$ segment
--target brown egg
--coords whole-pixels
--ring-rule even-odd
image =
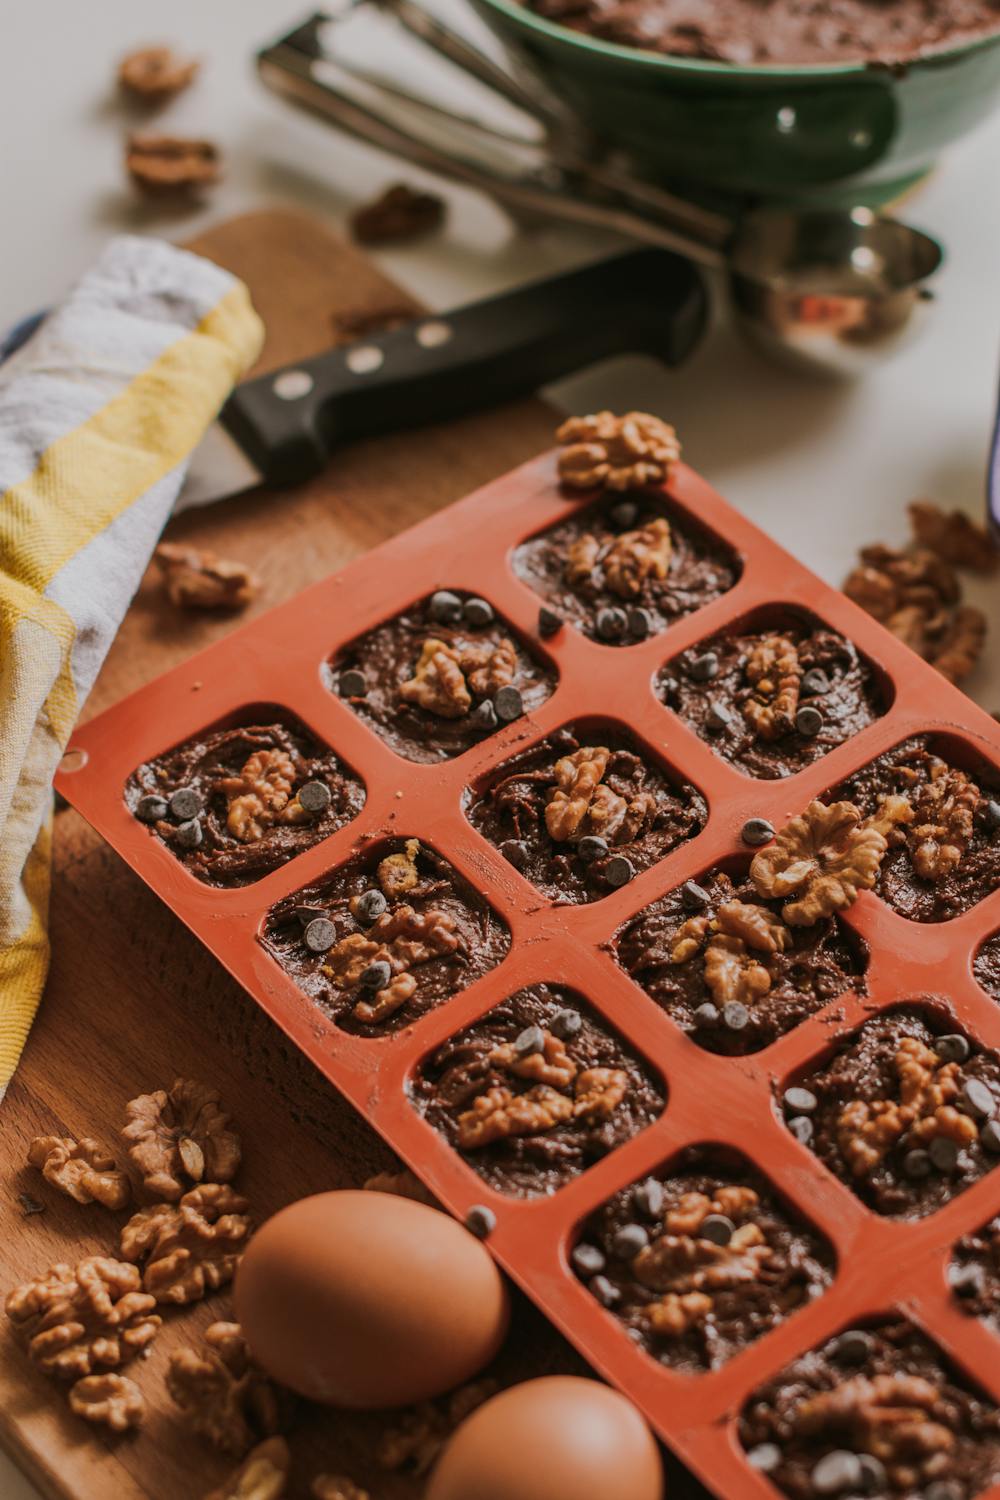
[[[355,1410],[389,1408],[435,1396],[471,1378],[494,1356],[505,1334],[509,1310],[506,1286],[486,1249],[462,1226],[446,1214],[418,1202],[378,1192],[341,1191],[305,1198],[280,1211],[257,1232],[245,1255],[234,1286],[236,1314],[257,1360],[272,1377],[306,1397]]]
[[[432,1473],[424,1500],[572,1500],[662,1500],[664,1491],[661,1460],[655,1440],[636,1408],[617,1392],[595,1380],[572,1377],[546,1377],[508,1388],[476,1410],[455,1432]]]

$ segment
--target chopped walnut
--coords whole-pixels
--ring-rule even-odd
[[[873,888],[888,841],[876,827],[863,823],[858,809],[848,801],[827,805],[813,800],[803,814],[790,820],[771,844],[756,854],[749,873],[759,894],[766,898],[798,897],[784,906],[782,914],[788,924],[808,926],[852,905],[861,891]]]
[[[417,988],[417,979],[407,971],[393,976],[388,985],[377,991],[372,1001],[360,999],[355,1003],[352,1013],[357,1020],[367,1024],[377,1024],[391,1017],[411,999]]]
[[[902,1038],[893,1062],[899,1079],[899,1100],[851,1100],[843,1106],[837,1121],[837,1143],[851,1174],[857,1177],[869,1176],[904,1135],[915,1144],[924,1145],[936,1137],[948,1138],[960,1147],[971,1145],[978,1133],[974,1120],[954,1107],[961,1088],[959,1064],[942,1062],[937,1053],[915,1038]]]
[[[328,953],[322,970],[339,988],[355,986],[372,963],[382,961],[388,964],[391,974],[389,984],[375,992],[373,999],[361,998],[356,1002],[352,1014],[365,1023],[376,1023],[388,1018],[412,997],[418,983],[409,969],[438,956],[455,951],[460,941],[454,918],[434,907],[419,913],[407,903],[402,903],[376,920],[367,935],[356,933],[345,935]]]
[[[765,740],[773,741],[791,731],[799,701],[802,669],[794,642],[784,636],[774,635],[763,638],[751,651],[745,667],[745,676],[754,691],[742,704],[742,711],[756,735]]]
[[[252,842],[260,839],[268,828],[278,821],[301,821],[295,810],[297,803],[289,803],[296,776],[296,769],[291,756],[282,748],[254,750],[237,775],[219,779],[215,787],[228,798],[227,830],[241,842]]]
[[[566,1050],[564,1042],[547,1030],[543,1029],[544,1042],[541,1050],[524,1056],[519,1055],[512,1043],[500,1044],[492,1049],[487,1059],[491,1064],[502,1068],[518,1077],[559,1088],[569,1088],[577,1074],[577,1066]]]
[[[964,512],[957,510],[946,512],[932,502],[919,500],[911,503],[908,508],[913,533],[916,541],[952,565],[983,573],[992,573],[997,566],[998,553],[986,529],[973,521]]]
[[[493,697],[503,687],[513,684],[517,668],[517,656],[513,642],[504,636],[493,646],[467,648],[459,654],[459,665],[473,694],[480,698]]]
[[[717,932],[710,940],[704,952],[704,980],[717,1004],[722,1005],[735,1002],[749,1005],[771,989],[771,975],[767,968],[754,958],[741,938]]]
[[[496,1086],[474,1099],[471,1108],[458,1116],[457,1142],[461,1149],[472,1150],[509,1137],[539,1134],[573,1117],[574,1105],[569,1098],[546,1085],[539,1085],[520,1095],[515,1095],[506,1087]]]
[[[174,1202],[185,1192],[185,1180],[227,1182],[233,1178],[241,1160],[240,1138],[229,1127],[229,1116],[221,1109],[219,1092],[197,1082],[178,1078],[169,1092],[161,1090],[135,1098],[126,1105],[126,1125],[122,1132],[131,1159],[143,1176],[143,1186],[150,1195]]]
[[[197,60],[183,61],[167,46],[152,46],[135,51],[122,59],[118,67],[118,82],[122,89],[144,101],[160,101],[179,93],[191,84],[199,70],[200,65]]]
[[[671,964],[681,964],[693,957],[704,947],[712,929],[712,920],[709,916],[703,915],[686,919],[681,925],[674,938],[670,958]]]
[[[68,1399],[71,1410],[77,1415],[92,1423],[105,1425],[113,1432],[120,1433],[133,1429],[142,1424],[146,1414],[145,1400],[140,1389],[131,1379],[115,1373],[105,1373],[82,1377],[69,1389]]]
[[[208,1348],[204,1354],[188,1348],[172,1352],[166,1378],[167,1390],[193,1430],[215,1449],[242,1457],[263,1437],[274,1437],[281,1417],[274,1387],[253,1363],[237,1323],[217,1322],[206,1328],[204,1338]]]
[[[624,1098],[628,1090],[628,1073],[621,1069],[602,1067],[593,1067],[580,1072],[576,1079],[573,1117],[591,1122],[609,1118]]]
[[[713,1198],[697,1191],[684,1193],[666,1209],[664,1221],[667,1232],[672,1235],[694,1235],[709,1214],[722,1214],[736,1222],[746,1218],[758,1204],[759,1196],[755,1190],[744,1186],[724,1185],[716,1189]]]
[[[458,653],[444,642],[435,638],[424,639],[413,677],[401,683],[399,689],[400,696],[405,702],[412,703],[437,716],[447,719],[460,718],[470,710],[472,699],[458,660]]]
[[[32,1141],[28,1153],[28,1163],[41,1171],[44,1179],[80,1204],[98,1203],[112,1210],[120,1210],[129,1202],[130,1184],[125,1173],[116,1169],[114,1160],[95,1139],[84,1138],[79,1141],[53,1136],[39,1136]]]
[[[958,866],[973,835],[975,814],[980,801],[978,788],[965,773],[935,758],[931,765],[929,780],[918,789],[912,801],[913,817],[906,834],[915,871],[923,879],[936,882],[945,878]]]
[[[377,874],[378,883],[383,893],[391,899],[403,894],[418,885],[419,877],[416,862],[420,850],[419,840],[412,838],[406,841],[404,850],[385,857],[378,865]]]
[[[121,1230],[121,1253],[126,1260],[136,1263],[144,1261],[143,1286],[160,1303],[188,1304],[231,1281],[251,1230],[246,1201],[226,1185],[205,1183],[185,1194],[177,1205],[160,1204],[138,1211]]]
[[[927,654],[930,662],[949,682],[960,683],[972,670],[980,656],[984,645],[988,627],[985,614],[976,607],[964,606],[956,610],[946,632]]]
[[[600,784],[610,758],[610,752],[606,747],[582,747],[570,755],[562,757],[555,763],[554,772],[557,785],[549,792],[545,813],[546,827],[551,838],[557,841],[567,841],[580,832],[589,816]]]
[[[286,1441],[280,1437],[271,1437],[260,1443],[249,1452],[241,1464],[221,1485],[206,1496],[204,1500],[278,1500],[285,1494],[291,1467],[291,1457]],[[342,1500],[353,1500],[350,1491],[343,1491]],[[336,1493],[329,1490],[328,1494],[337,1500]],[[361,1500],[366,1500],[362,1492],[357,1492]]]
[[[872,1375],[854,1374],[833,1388],[804,1400],[790,1417],[791,1436],[845,1438],[853,1450],[869,1453],[886,1466],[888,1487],[895,1492],[915,1493],[941,1471],[941,1459],[954,1447],[954,1432],[931,1416],[947,1415],[948,1408],[938,1387],[923,1377],[897,1372]]]
[[[663,483],[668,477],[671,465],[679,459],[681,450],[674,429],[657,417],[642,412],[632,412],[620,417],[607,410],[593,415],[568,419],[557,429],[556,438],[563,447],[558,464],[560,477],[567,486],[577,489],[590,489],[602,485],[612,490],[625,490]]]
[[[351,232],[358,242],[368,245],[398,243],[418,238],[439,228],[445,218],[445,203],[440,197],[416,190],[403,182],[391,186],[372,201],[355,210],[350,219]]]
[[[642,528],[619,535],[603,559],[604,573],[608,586],[623,599],[633,598],[640,594],[645,581],[649,576],[662,581],[668,574],[672,545],[669,524],[664,518],[655,518]]]
[[[874,814],[865,820],[865,826],[875,829],[885,838],[890,847],[897,845],[906,837],[902,826],[913,822],[914,812],[908,798],[898,795],[890,795],[882,798]]]
[[[220,175],[219,153],[214,144],[207,140],[155,135],[131,134],[126,149],[126,167],[133,181],[142,191],[151,194],[191,193],[215,183]]]
[[[569,548],[564,572],[567,583],[572,585],[581,583],[590,578],[598,561],[601,549],[600,542],[591,532],[585,532],[576,538]]]
[[[759,1200],[752,1188],[722,1187],[712,1197],[700,1192],[686,1192],[665,1211],[663,1233],[637,1253],[630,1266],[639,1282],[660,1295],[660,1301],[650,1304],[646,1313],[652,1331],[665,1338],[678,1338],[711,1313],[713,1293],[760,1279],[774,1255],[758,1224],[747,1219]],[[726,1215],[738,1226],[725,1246],[698,1235],[700,1226],[709,1214]]]
[[[451,1433],[474,1410],[496,1393],[499,1384],[491,1378],[483,1378],[458,1388],[449,1397],[419,1403],[404,1414],[398,1424],[386,1430],[378,1443],[378,1462],[389,1470],[406,1469],[419,1476],[429,1471]]]
[[[51,1266],[45,1276],[12,1289],[6,1300],[5,1311],[31,1360],[46,1374],[73,1379],[121,1366],[145,1348],[155,1336],[162,1319],[154,1313],[155,1298],[141,1290],[141,1279],[135,1267],[104,1257],[88,1257],[74,1267],[62,1263]]]
[[[701,1292],[691,1292],[683,1294],[666,1293],[656,1302],[649,1305],[646,1314],[652,1332],[663,1338],[680,1338],[691,1327],[704,1321],[713,1308],[713,1302],[710,1296]]]
[[[313,1500],[370,1500],[369,1492],[358,1485],[348,1477],[340,1475],[320,1474],[312,1480],[310,1490]]]
[[[154,559],[161,569],[167,594],[172,604],[185,608],[232,611],[244,608],[256,598],[260,591],[260,580],[245,564],[218,556],[214,552],[176,543],[162,543],[156,548]]]
[[[434,1196],[412,1172],[405,1168],[395,1172],[381,1172],[367,1179],[363,1184],[363,1190],[390,1194],[411,1199],[434,1207],[438,1207],[438,1201]]]

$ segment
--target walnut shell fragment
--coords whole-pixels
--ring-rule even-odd
[[[30,1143],[27,1159],[30,1165],[40,1170],[45,1180],[81,1205],[96,1202],[111,1210],[120,1210],[128,1203],[131,1190],[129,1181],[125,1173],[116,1169],[114,1160],[97,1141],[91,1138],[76,1139],[53,1136],[38,1136]]]
[[[104,1257],[88,1257],[75,1267],[62,1263],[51,1266],[43,1276],[14,1288],[6,1298],[5,1311],[30,1359],[46,1374],[66,1379],[76,1379],[122,1366],[146,1347],[154,1337],[163,1320],[155,1313],[155,1298],[142,1290],[140,1275],[135,1266]]]
[[[286,1492],[291,1466],[291,1456],[286,1441],[280,1437],[272,1437],[254,1447],[239,1466],[222,1484],[207,1495],[204,1500],[279,1500]]]
[[[198,60],[184,60],[178,57],[169,46],[159,45],[138,49],[120,60],[117,74],[119,86],[127,93],[144,102],[159,102],[176,95],[192,83],[200,68]]]
[[[216,146],[208,140],[146,134],[132,134],[127,141],[125,160],[126,168],[133,182],[144,192],[151,195],[192,194],[217,182],[220,175],[220,158]]]
[[[142,1175],[144,1188],[150,1195],[170,1201],[177,1201],[185,1191],[186,1181],[223,1183],[231,1181],[241,1162],[241,1145],[238,1135],[228,1127],[230,1118],[222,1109],[218,1092],[196,1081],[177,1079],[169,1091],[161,1090],[132,1099],[126,1106],[126,1124],[122,1132],[131,1159]]]
[[[753,858],[750,874],[759,895],[767,899],[797,897],[783,907],[782,916],[791,926],[808,926],[851,906],[861,891],[873,888],[888,844],[885,835],[870,823],[862,822],[860,811],[848,801],[829,805],[813,800],[803,814],[790,820],[771,843]]]
[[[232,1279],[252,1229],[246,1211],[247,1201],[226,1185],[205,1183],[185,1194],[177,1205],[160,1204],[138,1211],[121,1231],[121,1254],[125,1260],[135,1263],[144,1262],[143,1287],[160,1303],[189,1304],[220,1288]]]
[[[146,1415],[145,1397],[132,1379],[113,1373],[105,1373],[83,1377],[69,1389],[68,1400],[71,1409],[75,1414],[92,1423],[106,1425],[112,1432],[122,1433],[136,1428],[142,1424]]]
[[[179,543],[162,543],[155,549],[154,558],[161,570],[166,593],[171,602],[181,608],[203,610],[236,611],[244,608],[259,595],[261,587],[260,578],[244,563],[219,556],[214,552]]]
[[[172,1353],[166,1377],[167,1390],[191,1428],[214,1448],[241,1458],[263,1439],[277,1434],[281,1415],[275,1389],[253,1363],[238,1323],[215,1322],[205,1330],[204,1338],[207,1349],[202,1353],[188,1347]]]
[[[630,412],[620,417],[606,410],[589,416],[570,418],[557,429],[556,438],[562,449],[558,462],[559,476],[563,483],[573,489],[591,489],[601,486],[618,491],[665,483],[672,464],[679,459],[681,450],[674,428],[656,416],[641,412]]]

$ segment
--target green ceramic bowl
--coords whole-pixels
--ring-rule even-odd
[[[882,203],[929,170],[939,152],[989,115],[1000,94],[1000,34],[930,55],[896,70],[859,65],[739,66],[645,52],[601,41],[543,19],[514,0],[471,0],[476,10],[499,37],[524,52],[550,85],[602,138],[625,149],[649,175],[697,193],[750,194],[778,200]]]

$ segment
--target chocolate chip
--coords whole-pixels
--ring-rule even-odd
[[[515,1039],[513,1045],[517,1057],[525,1057],[542,1052],[545,1044],[545,1033],[539,1025],[532,1025],[522,1030]]]
[[[944,1035],[937,1038],[933,1045],[936,1052],[941,1061],[947,1063],[955,1062],[960,1063],[966,1061],[970,1054],[971,1048],[966,1037],[958,1033]]]
[[[571,1253],[571,1263],[579,1275],[589,1277],[601,1272],[605,1268],[606,1262],[604,1254],[597,1246],[585,1242],[580,1242],[573,1249]]]
[[[813,1136],[814,1128],[812,1120],[803,1115],[791,1117],[787,1122],[788,1128],[801,1145],[808,1145]]]
[[[693,1018],[697,1026],[706,1029],[713,1028],[718,1025],[720,1017],[718,1008],[711,1002],[704,1002],[693,1011]]]
[[[919,1148],[907,1152],[902,1161],[903,1174],[912,1180],[920,1180],[925,1178],[932,1172],[932,1162],[928,1152]]]
[[[979,1141],[983,1148],[993,1154],[1000,1154],[1000,1124],[994,1120],[990,1120],[981,1127],[979,1134]]]
[[[186,822],[198,816],[203,809],[204,803],[199,793],[192,788],[182,787],[175,791],[169,799],[169,811],[171,816],[179,822]]]
[[[163,797],[155,794],[149,794],[142,797],[136,805],[135,814],[141,821],[151,823],[164,819],[168,813],[168,803]]]
[[[569,1008],[563,1008],[553,1017],[550,1023],[550,1029],[553,1035],[562,1040],[569,1040],[578,1035],[582,1028],[583,1021],[579,1012]]]
[[[362,697],[366,695],[367,685],[364,674],[358,669],[347,669],[338,676],[338,691],[341,697]]]
[[[319,815],[326,811],[332,801],[332,796],[329,786],[321,780],[312,780],[303,784],[297,794],[297,799],[300,805],[310,814]]]
[[[180,823],[177,827],[174,835],[177,843],[183,848],[192,849],[199,847],[203,839],[203,831],[200,823],[193,819]]]
[[[1000,828],[1000,801],[990,799],[986,802],[984,810],[984,819],[987,829],[991,831],[995,831]]]
[[[964,1082],[961,1091],[962,1102],[970,1113],[982,1118],[991,1118],[996,1110],[996,1100],[992,1092],[987,1085],[978,1079],[972,1078]]]
[[[609,850],[609,846],[604,838],[594,835],[586,835],[577,842],[577,852],[580,858],[588,863],[607,854]]]
[[[862,1472],[858,1455],[851,1451],[834,1449],[822,1457],[810,1473],[813,1493],[820,1496],[836,1496],[850,1490],[855,1490],[861,1482]]]
[[[494,611],[491,605],[486,600],[479,597],[473,597],[465,601],[462,607],[462,615],[466,623],[475,628],[481,628],[491,623],[494,618]]]
[[[428,604],[428,613],[431,619],[438,623],[455,623],[461,618],[463,610],[463,602],[457,595],[450,591],[442,590],[434,593],[431,597]]]
[[[947,1277],[950,1288],[955,1295],[961,1297],[973,1297],[981,1294],[985,1285],[983,1268],[974,1263],[963,1265],[951,1264],[948,1269]]]
[[[774,838],[775,832],[773,825],[767,820],[759,817],[748,819],[741,829],[741,837],[743,842],[752,848],[764,845]]]
[[[699,682],[706,682],[715,678],[718,674],[720,666],[718,654],[712,650],[691,658],[687,665],[687,670],[692,679]]]
[[[714,1213],[706,1216],[696,1231],[697,1237],[719,1246],[728,1245],[735,1231],[735,1223],[725,1215]]]
[[[477,705],[470,715],[470,721],[476,728],[491,731],[497,728],[499,721],[493,703],[488,700],[484,700]]]
[[[598,1274],[589,1281],[589,1289],[599,1303],[606,1308],[612,1307],[620,1298],[621,1293],[617,1287],[605,1276]]]
[[[709,892],[692,880],[688,880],[681,888],[682,902],[688,908],[694,910],[703,909],[711,905],[712,898]]]
[[[815,668],[805,672],[800,682],[800,695],[809,697],[827,693],[830,688],[829,679],[821,669]]]
[[[641,1252],[649,1243],[648,1233],[640,1224],[632,1223],[624,1226],[616,1232],[612,1241],[612,1248],[615,1255],[622,1259],[631,1260]]]
[[[658,1219],[662,1212],[664,1201],[664,1191],[662,1183],[654,1178],[650,1178],[635,1187],[632,1194],[632,1202],[637,1210],[651,1219]]]
[[[861,1452],[858,1456],[861,1473],[862,1488],[865,1494],[878,1494],[888,1488],[888,1479],[885,1467],[876,1456]]]
[[[548,607],[542,606],[539,611],[538,620],[538,633],[543,638],[550,638],[561,630],[564,622],[561,617]]]
[[[303,941],[309,950],[316,953],[323,953],[333,946],[337,939],[337,930],[335,924],[325,916],[309,922],[303,933]]]
[[[831,1354],[839,1363],[853,1365],[864,1363],[871,1355],[874,1345],[871,1335],[862,1329],[848,1329],[838,1336],[831,1347]]]
[[[529,853],[527,846],[521,841],[512,839],[501,842],[498,847],[501,854],[518,870],[523,870],[528,863]]]
[[[291,908],[290,915],[299,922],[303,930],[310,922],[319,918],[325,918],[326,912],[324,908],[306,905],[301,905]]]
[[[759,1472],[766,1474],[772,1473],[780,1464],[782,1460],[782,1454],[780,1448],[774,1443],[764,1442],[747,1451],[746,1457],[749,1465]]]
[[[816,1109],[818,1102],[817,1097],[809,1089],[794,1086],[785,1090],[782,1100],[785,1109],[798,1114],[810,1114]]]
[[[595,622],[598,636],[605,640],[616,640],[623,636],[627,628],[627,617],[624,610],[616,606],[602,608],[598,613]]]
[[[494,1212],[488,1207],[484,1205],[474,1205],[468,1211],[465,1218],[465,1226],[476,1238],[486,1239],[496,1226],[496,1217]]]
[[[632,528],[637,521],[639,512],[637,503],[630,501],[619,501],[609,509],[609,517],[616,526],[626,530]]]
[[[812,738],[819,734],[824,722],[822,714],[812,706],[806,706],[799,709],[795,717],[795,727],[799,734],[807,738]]]
[[[636,872],[633,864],[626,856],[616,855],[609,859],[604,867],[603,874],[608,883],[615,889],[624,886],[634,878]]]
[[[645,639],[652,631],[652,617],[646,609],[639,607],[632,607],[627,610],[627,627],[630,634],[640,639]]]
[[[732,716],[727,708],[718,702],[714,701],[709,705],[705,720],[707,728],[720,733],[732,724]]]
[[[750,1016],[747,1007],[740,1002],[726,1002],[722,1009],[722,1022],[729,1030],[743,1030],[749,1022]]]
[[[510,723],[522,716],[524,708],[521,692],[513,685],[507,685],[500,688],[494,696],[493,705],[497,717],[501,723]]]
[[[677,679],[671,676],[666,676],[661,681],[661,686],[665,699],[669,700],[675,696],[679,689],[679,683]]]
[[[933,1165],[940,1172],[949,1173],[953,1171],[957,1165],[959,1156],[959,1148],[953,1140],[943,1136],[937,1136],[929,1143],[928,1154]]]
[[[367,926],[372,924],[387,911],[388,903],[386,897],[379,889],[373,887],[364,891],[358,898],[354,908],[355,919],[362,925]]]
[[[384,960],[375,960],[366,967],[359,976],[358,983],[363,989],[377,991],[383,989],[389,984],[392,977],[392,971],[388,962]]]

